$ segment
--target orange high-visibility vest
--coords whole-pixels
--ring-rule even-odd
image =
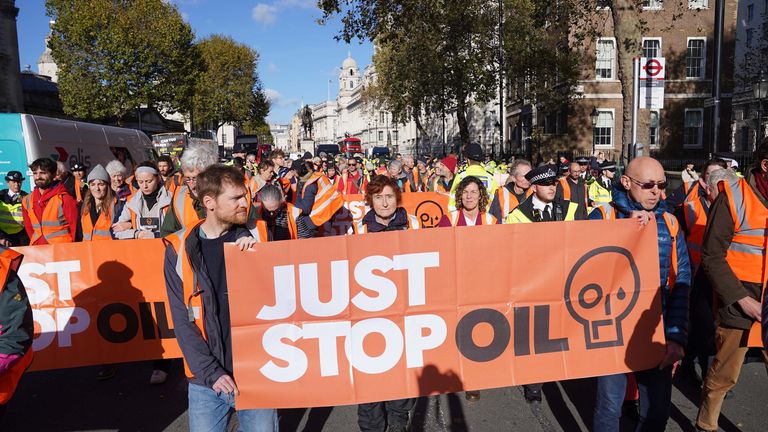
[[[571,201],[571,183],[566,176],[558,180],[563,191],[563,199],[567,201]],[[587,208],[588,206],[587,199],[588,201],[588,190],[586,184],[583,185],[584,190],[584,194],[585,200],[583,203]],[[576,203],[579,204],[581,203]]]
[[[739,280],[763,285],[766,277],[765,248],[766,230],[768,226],[768,210],[762,203],[745,178],[741,178],[731,183],[722,181],[718,185],[720,191],[726,195],[734,225],[734,235],[726,255],[726,260],[734,274]]]
[[[287,219],[290,238],[292,240],[298,239],[297,219],[301,216],[301,210],[290,203],[286,203],[288,216]],[[268,239],[267,224],[263,219],[255,220],[255,227],[253,223],[248,225],[249,230],[254,238],[260,243],[269,241]]]
[[[701,255],[704,235],[706,228],[708,218],[707,209],[704,207],[703,198],[699,198],[697,193],[694,198],[685,202],[683,209],[688,232],[686,238],[687,246],[692,266],[692,273],[696,272],[701,262]]]
[[[337,190],[329,179],[321,173],[315,171],[305,184],[302,191],[302,196],[305,195],[307,187],[313,183],[317,182],[318,190],[309,216],[314,226],[319,226],[330,220],[333,215],[344,205],[344,198]]]
[[[489,213],[481,213],[481,224],[486,225],[496,224],[497,220],[494,216]],[[452,226],[456,227],[459,220],[460,210],[453,210],[455,211],[450,211],[448,216]]]
[[[63,243],[68,243],[74,241],[70,233],[69,224],[64,215],[63,202],[62,196],[67,192],[63,192],[55,195],[48,201],[42,213],[42,220],[38,220],[33,208],[32,199],[32,194],[26,195],[22,201],[22,205],[29,217],[33,230],[32,237],[30,241],[31,245],[42,237],[50,244]]]
[[[190,195],[189,188],[186,184],[184,186],[177,188],[173,196],[173,209],[175,217],[184,228],[193,226],[202,219],[198,215],[194,207],[194,203],[193,199]]]
[[[6,404],[14,393],[18,383],[21,377],[31,363],[33,358],[33,351],[30,347],[25,354],[10,367],[4,374],[0,375],[0,405]],[[8,281],[8,277],[11,271],[17,272],[23,259],[23,255],[11,249],[0,246],[0,293],[6,288]]]
[[[202,291],[197,284],[197,279],[194,274],[188,255],[185,250],[187,237],[206,219],[202,219],[191,225],[186,225],[180,230],[162,239],[167,247],[171,247],[176,251],[177,255],[175,270],[182,282],[183,286],[183,298],[187,300],[187,305],[188,319],[193,322],[198,328],[203,338],[207,341],[207,335],[204,324],[204,311],[202,299]],[[184,365],[186,376],[191,379],[194,378],[185,360]]]
[[[450,192],[450,188],[446,189],[441,181],[441,177],[436,175],[432,180],[432,191],[444,194],[449,194]]]
[[[366,178],[363,173],[359,173],[359,184],[355,180],[350,181],[349,176],[347,172],[342,174],[342,180],[344,184],[342,192],[345,196],[346,195],[353,193],[350,189],[351,184],[355,184],[357,189],[357,194],[364,194],[368,182]]]
[[[520,203],[518,199],[514,193],[510,192],[506,186],[498,187],[496,193],[497,198],[498,196],[501,213],[502,220],[504,220],[509,213],[517,207]],[[532,188],[530,188],[525,191],[525,196],[526,198],[533,194]],[[570,196],[570,190],[569,193]]]
[[[77,177],[74,177],[74,182],[75,196],[76,200],[79,204],[83,200],[82,193],[82,184],[81,180]]]
[[[600,212],[603,220],[612,220],[616,219],[616,212],[613,206],[609,203],[599,203],[595,208]]]
[[[83,241],[90,241],[113,240],[111,229],[115,202],[113,202],[109,212],[100,211],[95,226],[91,221],[90,213],[88,209],[83,209],[81,217],[81,224],[83,237]]]

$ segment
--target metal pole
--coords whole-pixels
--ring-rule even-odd
[[[635,57],[633,60],[633,95],[632,118],[632,142],[630,143],[630,147],[627,152],[628,160],[634,158],[635,148],[637,141],[638,111],[639,113],[639,85],[640,63],[639,57]]]
[[[713,119],[713,131],[710,144],[710,154],[717,152],[717,145],[719,141],[720,117],[720,102],[721,90],[720,86],[721,82],[720,78],[721,72],[724,17],[724,0],[716,0],[716,18],[715,29],[716,35],[715,54],[715,61],[713,69],[713,90],[712,94],[714,101],[712,112]]]
[[[504,114],[504,67],[503,34],[503,0],[499,0],[498,3],[499,49],[499,120],[500,144],[503,145],[504,141],[504,125],[505,121]]]

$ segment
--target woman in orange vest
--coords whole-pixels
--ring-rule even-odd
[[[81,209],[80,230],[82,234],[82,241],[89,241],[110,240],[114,239],[111,227],[116,218],[116,199],[113,191],[110,185],[110,177],[106,170],[99,164],[92,169],[87,178],[89,187],[85,195]]]
[[[5,412],[7,404],[13,395],[22,375],[32,362],[33,352],[31,348],[34,329],[31,306],[26,292],[17,272],[24,256],[0,245],[0,423]]]
[[[442,227],[461,226],[489,225],[498,223],[496,218],[485,210],[488,206],[489,199],[486,188],[483,183],[479,178],[472,176],[466,176],[459,184],[455,193],[456,210],[450,212],[442,217],[438,226]]]

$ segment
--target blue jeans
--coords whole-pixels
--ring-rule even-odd
[[[672,386],[672,366],[661,370],[655,368],[634,373],[638,385],[639,395],[640,415],[635,431],[664,431],[670,414]],[[627,379],[625,374],[597,377],[597,393],[594,414],[594,432],[618,432],[626,388]]]
[[[194,432],[225,432],[235,409],[234,395],[225,393],[217,394],[213,389],[190,383],[188,390],[189,407],[188,411],[189,419],[189,431]],[[278,432],[278,426],[277,409],[253,409],[249,410],[236,410],[239,422],[238,431],[259,432]]]

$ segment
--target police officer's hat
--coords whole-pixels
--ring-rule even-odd
[[[481,146],[476,143],[469,143],[465,148],[463,153],[466,158],[471,160],[478,161],[482,161],[484,157],[484,153]]]
[[[5,177],[6,182],[7,181],[12,181],[21,182],[25,180],[21,172],[17,171],[9,171]]]
[[[579,156],[581,157],[577,157],[575,161],[579,164],[582,165],[588,165],[590,161],[590,159],[584,156]]]
[[[78,162],[74,162],[70,164],[70,171],[74,172],[75,171],[86,171],[86,169],[84,165]]]
[[[534,168],[525,175],[525,178],[534,185],[538,185],[549,186],[554,185],[558,181],[557,166],[553,164],[549,164]]]
[[[601,162],[598,168],[602,171],[603,170],[616,170],[616,163],[611,161],[606,161]]]

